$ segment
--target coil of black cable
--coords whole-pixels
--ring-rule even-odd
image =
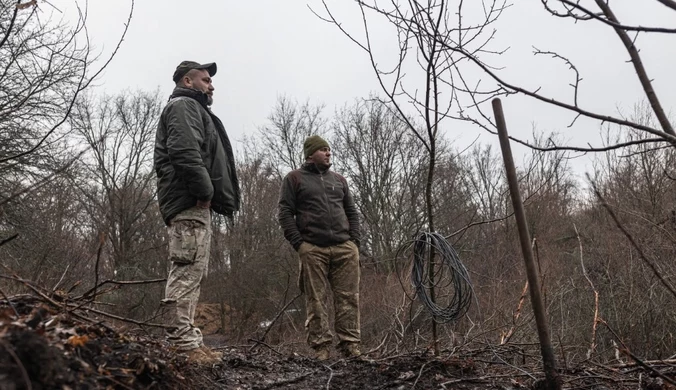
[[[467,269],[461,261],[456,251],[446,239],[441,234],[434,232],[424,232],[417,235],[416,239],[411,242],[413,255],[411,271],[411,282],[415,290],[415,296],[425,305],[432,315],[435,321],[442,323],[454,322],[466,314],[470,307],[473,299],[473,289]],[[435,262],[430,268],[430,261]],[[432,295],[434,289],[434,300]]]

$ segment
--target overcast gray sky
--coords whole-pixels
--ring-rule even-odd
[[[308,6],[320,11],[322,7],[320,0],[199,1],[159,0],[137,0],[128,35],[119,53],[99,81],[100,89],[110,94],[125,89],[158,89],[167,97],[173,87],[171,76],[176,65],[184,59],[206,62],[216,61],[220,69],[214,78],[215,92],[214,112],[222,118],[233,140],[239,140],[263,124],[279,95],[326,104],[327,117],[345,103],[380,90],[366,55],[335,27],[320,20],[310,12]],[[572,75],[561,62],[531,55],[534,46],[542,50],[556,51],[574,61],[584,78],[581,87],[580,104],[586,108],[612,115],[622,111],[628,114],[634,104],[644,97],[625,50],[612,29],[595,22],[577,23],[550,16],[538,1],[517,0],[504,14],[497,25],[496,47],[510,47],[509,51],[493,63],[504,68],[499,72],[506,80],[534,89],[542,86],[542,92],[558,99],[570,100]],[[524,98],[510,97],[503,100],[511,136],[530,138],[533,123],[543,132],[558,131],[574,144],[600,143],[598,122],[580,119],[572,129],[566,128],[575,115]],[[649,74],[667,111],[671,112],[676,104],[675,81],[676,47],[671,36],[641,34],[637,41]],[[88,24],[91,40],[104,54],[110,52],[123,29],[130,2],[121,0],[112,1],[90,0]],[[612,4],[619,19],[627,24],[676,26],[676,13],[654,1],[614,0]],[[478,129],[448,121],[442,131],[461,148],[480,135],[480,142],[497,144],[495,137]],[[360,10],[351,0],[333,0],[328,2],[337,15],[356,36],[362,37]],[[373,18],[375,41],[384,64],[396,54],[396,38],[386,26]],[[74,9],[74,0],[54,0],[51,2],[70,16]],[[577,171],[583,170],[586,162],[575,162]],[[593,1],[583,1],[588,7],[593,8]],[[48,12],[49,7],[40,2],[41,8]],[[517,153],[524,154],[525,150],[517,148]]]

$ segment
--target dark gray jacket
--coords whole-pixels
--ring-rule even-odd
[[[207,95],[199,91],[177,87],[173,92],[161,115],[156,136],[154,163],[158,181],[158,198],[162,217],[167,225],[180,212],[196,205],[197,200],[211,200],[211,208],[217,213],[230,216],[240,208],[240,193],[231,144],[222,123],[207,106]]]
[[[340,244],[350,240],[359,245],[360,235],[359,215],[344,177],[330,170],[320,172],[314,163],[305,163],[301,168],[291,172],[284,178],[280,193],[278,218],[286,238],[297,251],[303,241],[319,246],[324,247]]]

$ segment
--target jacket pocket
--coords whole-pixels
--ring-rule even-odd
[[[201,231],[207,228],[200,222],[192,220],[180,220],[172,223],[169,229],[169,260],[178,264],[191,264],[196,261],[198,250],[204,239],[205,234]]]

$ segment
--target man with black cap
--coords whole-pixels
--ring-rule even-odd
[[[316,135],[306,138],[304,145],[304,154],[306,161],[301,168],[290,172],[283,180],[280,196],[278,217],[286,238],[298,253],[300,266],[299,287],[306,297],[306,318],[307,341],[319,360],[329,359],[333,336],[329,328],[327,304],[328,289],[332,289],[335,314],[335,331],[339,340],[338,349],[345,357],[360,356],[360,332],[359,291],[360,270],[359,265],[359,251],[360,229],[358,213],[344,177],[330,170],[331,151],[328,142]]]
[[[211,77],[216,74],[217,67],[215,63],[200,64],[192,61],[183,61],[177,67],[173,75],[175,87],[161,115],[157,131],[154,158],[155,169],[157,174],[158,198],[161,214],[168,227],[170,268],[162,306],[167,314],[169,340],[192,361],[205,364],[217,361],[223,355],[204,346],[201,331],[194,324],[194,316],[200,292],[201,281],[207,270],[210,250],[211,232],[211,210],[231,218],[239,208],[240,194],[232,147],[222,122],[211,111],[214,90]]]

